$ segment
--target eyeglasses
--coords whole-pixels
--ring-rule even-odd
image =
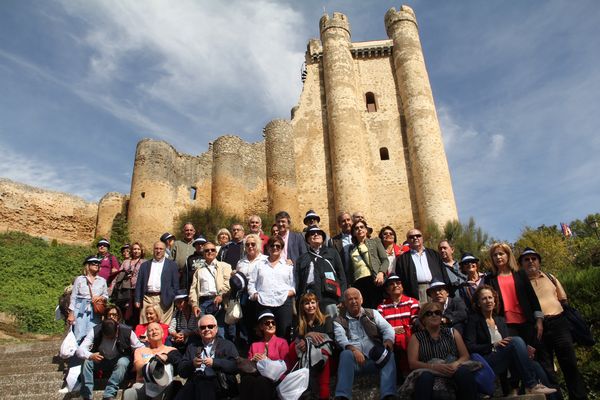
[[[107,314],[109,317],[118,316],[118,313],[114,312],[110,312]]]
[[[402,285],[401,281],[392,281],[388,283],[388,285],[395,286],[402,286]]]
[[[361,229],[365,229],[367,228],[363,225],[358,226],[358,225],[353,229],[357,230]]]
[[[275,249],[281,249],[282,247],[282,245],[278,244],[274,244],[270,245],[270,248]]]
[[[433,311],[428,311],[424,313],[425,318],[426,317],[430,317],[434,315],[436,316],[440,316],[442,315],[442,311],[440,310],[437,310]]]
[[[203,252],[206,253],[211,253],[216,252],[216,249],[214,248],[210,248],[208,249],[204,249]]]
[[[410,240],[414,240],[422,237],[422,235],[420,234],[417,234],[413,235],[409,235],[408,238]]]
[[[256,247],[256,243],[252,242],[246,242],[245,245],[247,247]]]
[[[201,331],[206,330],[210,330],[214,329],[216,325],[212,324],[208,325],[200,325],[200,327],[199,327]]]
[[[275,326],[276,324],[274,320],[268,320],[261,323],[265,326]]]
[[[534,256],[530,256],[532,257],[523,257],[523,261],[528,262],[532,262],[537,261],[538,258]]]
[[[394,236],[394,233],[392,232],[385,232],[384,231],[383,236]]]

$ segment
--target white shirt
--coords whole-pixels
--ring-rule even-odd
[[[160,292],[161,288],[161,277],[164,265],[165,257],[163,257],[160,261],[152,260],[151,264],[150,273],[147,286],[147,292]]]
[[[250,262],[246,256],[239,260],[235,270],[242,273],[246,276],[249,280],[252,274],[256,266],[259,261],[267,259],[267,255],[260,254],[253,260]]]
[[[432,279],[432,275],[428,263],[426,253],[424,248],[421,254],[411,248],[411,256],[416,268],[416,272],[417,282],[421,284],[422,283],[429,283]]]
[[[273,268],[267,258],[257,263],[248,283],[248,292],[251,297],[256,293],[258,294],[258,301],[262,306],[278,307],[284,304],[287,299],[290,290],[295,292],[295,286],[292,265],[288,265],[284,258],[280,258]]]
[[[353,243],[352,242],[352,236],[349,234],[342,233],[342,238],[343,252],[346,265],[348,265],[350,260],[349,250]]]
[[[214,296],[217,294],[216,281],[216,260],[214,260],[210,265],[205,263],[199,268],[199,277],[200,287],[199,296]]]

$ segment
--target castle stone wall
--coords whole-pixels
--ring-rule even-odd
[[[119,213],[126,213],[127,210],[128,196],[115,192],[111,192],[104,195],[98,204],[98,212],[95,237],[99,237],[110,238],[114,219]]]
[[[98,209],[98,204],[86,201],[81,198],[69,194],[41,189],[18,183],[5,179],[0,179],[0,231],[17,231],[24,232],[33,236],[38,236],[56,240],[63,243],[89,245],[94,239]]]

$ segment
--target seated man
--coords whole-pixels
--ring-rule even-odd
[[[94,327],[86,336],[76,352],[77,357],[85,360],[82,369],[82,386],[80,392],[83,399],[93,399],[94,371],[101,370],[111,373],[103,395],[104,400],[115,399],[120,384],[123,380],[128,367],[133,350],[144,346],[128,326],[116,323],[113,319],[105,319],[102,323]]]
[[[431,299],[432,302],[437,302],[443,305],[443,309],[442,324],[447,327],[457,329],[462,334],[467,321],[467,309],[465,303],[460,296],[449,297],[450,289],[444,282],[434,280],[427,290],[427,294]]]
[[[350,399],[352,395],[352,387],[356,373],[380,373],[380,398],[386,400],[395,398],[396,388],[396,370],[393,350],[395,333],[391,325],[375,310],[362,308],[362,295],[356,288],[348,288],[344,294],[344,304],[345,308],[334,321],[334,328],[335,340],[339,347],[343,350],[340,355],[337,382],[335,393],[335,400]]]
[[[143,367],[155,356],[161,360],[166,364],[177,365],[181,358],[179,351],[173,347],[167,346],[163,344],[164,331],[158,322],[148,323],[147,332],[148,347],[142,347],[135,350],[134,355],[134,367],[136,371],[136,383],[130,388],[124,391],[123,400],[140,400],[148,398],[159,399],[166,399],[172,397],[173,383],[170,384],[165,388],[152,387],[150,391],[146,386],[151,384],[144,383],[143,374]],[[153,396],[150,392],[159,392]]]
[[[395,334],[394,352],[395,356],[397,375],[400,381],[402,374],[408,375],[409,371],[407,355],[406,351],[410,337],[411,337],[414,323],[418,315],[420,309],[418,300],[410,297],[403,294],[403,287],[400,278],[396,275],[390,275],[386,280],[384,285],[387,296],[382,303],[377,308],[386,321],[393,327]]]
[[[237,390],[237,382],[234,375],[237,369],[236,360],[238,353],[233,343],[223,338],[217,336],[218,329],[216,317],[207,313],[200,320],[198,324],[200,332],[201,340],[197,345],[190,343],[182,360],[178,366],[179,375],[188,380],[178,394],[176,400],[194,399],[199,400],[215,400],[219,398],[228,397],[235,394]],[[224,372],[228,389],[222,388],[216,374]]]

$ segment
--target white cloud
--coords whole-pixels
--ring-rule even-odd
[[[501,153],[504,147],[505,138],[503,135],[499,134],[493,134],[490,139],[490,154],[493,158],[498,157]]]

